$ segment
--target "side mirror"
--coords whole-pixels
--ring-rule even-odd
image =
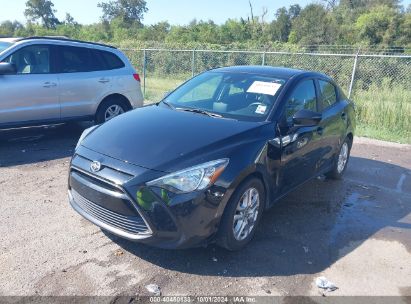
[[[309,110],[302,109],[304,110],[300,110],[294,114],[293,118],[293,122],[295,126],[305,127],[314,126],[318,125],[322,118],[322,114]]]
[[[13,75],[17,73],[17,70],[15,65],[10,63],[4,62],[0,62],[0,75]]]

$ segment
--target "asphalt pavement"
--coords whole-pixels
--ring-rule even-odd
[[[279,202],[265,214],[252,243],[240,252],[228,252],[215,246],[177,251],[163,250],[125,241],[105,233],[72,210],[67,200],[67,177],[69,161],[79,136],[87,124],[69,124],[45,128],[0,131],[0,295],[128,295],[150,295],[146,288],[147,284],[158,284],[163,295],[274,295],[287,296],[294,295],[309,296],[322,294],[315,284],[316,277],[324,276],[336,284],[338,289],[326,295],[374,295],[411,296],[411,146],[395,144],[356,137],[346,177],[339,182],[320,178],[309,182]]]

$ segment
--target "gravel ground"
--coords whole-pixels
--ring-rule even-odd
[[[168,251],[128,242],[106,234],[73,211],[67,200],[67,176],[69,160],[84,124],[72,124],[53,127],[0,132],[0,295],[150,295],[144,286],[153,283],[159,285],[163,295],[303,295],[319,295],[319,290],[315,285],[315,278],[325,276],[340,288],[327,295],[392,295],[411,296],[411,146],[388,143],[366,139],[356,139],[346,177],[341,182],[318,179],[309,182],[281,201],[266,213],[252,243],[241,252],[228,252],[214,246],[181,251]]]

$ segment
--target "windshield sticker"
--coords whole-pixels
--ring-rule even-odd
[[[269,95],[273,96],[277,93],[281,86],[281,84],[272,82],[255,81],[249,88],[246,93],[253,93]]]
[[[267,109],[267,106],[265,105],[259,105],[255,111],[256,114],[259,114],[264,115]]]

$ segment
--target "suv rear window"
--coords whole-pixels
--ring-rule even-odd
[[[96,51],[102,56],[104,60],[106,65],[106,69],[109,70],[122,68],[126,65],[124,63],[119,57],[112,53],[104,51]]]
[[[63,73],[68,73],[85,72],[90,71],[89,63],[91,58],[88,49],[84,48],[74,47],[69,46],[65,47],[58,47],[59,53],[59,71]]]
[[[125,65],[122,60],[112,53],[105,51],[87,48],[80,47],[64,46],[65,47],[60,46],[58,47],[59,59],[59,71],[63,73],[88,72],[109,70],[118,69],[124,67]]]

